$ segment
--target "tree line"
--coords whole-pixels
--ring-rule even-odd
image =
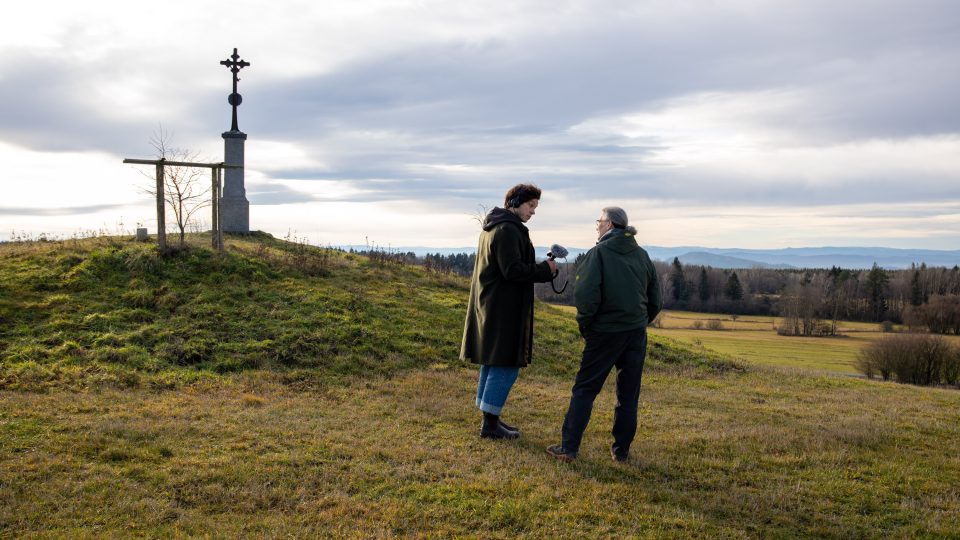
[[[960,334],[960,267],[932,267],[922,264],[901,270],[887,270],[875,264],[869,269],[785,269],[757,268],[732,270],[700,265],[684,265],[675,257],[672,262],[655,261],[665,309],[731,314],[779,316],[785,318],[777,332],[789,335],[836,335],[838,320],[901,324],[942,334]],[[351,251],[378,261],[421,265],[434,272],[469,277],[473,272],[475,253],[417,255],[413,252],[400,252],[374,247],[365,250]],[[535,296],[547,302],[574,305],[576,269],[583,257],[582,253],[572,262],[558,264],[557,289],[566,281],[570,285],[561,293],[555,293],[550,283],[535,284]]]
[[[924,327],[935,333],[960,333],[960,268],[929,267],[923,264],[902,270],[887,270],[875,264],[869,269],[782,269],[760,268],[730,270],[698,265],[684,265],[676,258],[671,262],[655,261],[665,307],[669,309],[732,314],[782,316],[785,320],[779,331],[794,335],[835,335],[838,320],[904,324],[919,328]],[[561,266],[561,275],[570,276],[571,286],[562,294],[555,294],[548,284],[537,284],[537,296],[546,301],[572,305],[574,301],[574,278],[579,259]]]

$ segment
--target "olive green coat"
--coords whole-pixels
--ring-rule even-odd
[[[511,212],[495,207],[487,216],[479,239],[468,304],[460,355],[461,359],[484,365],[519,367],[528,365],[532,358],[534,283],[550,281],[553,276],[547,262],[536,263],[534,250],[527,227]]]
[[[662,302],[656,269],[645,250],[637,244],[634,235],[619,229],[607,234],[595,247],[588,251],[584,258],[578,265],[575,290],[576,316],[581,331],[620,332],[644,327],[660,313]]]

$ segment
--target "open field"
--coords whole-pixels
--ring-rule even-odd
[[[882,338],[882,334],[864,332],[847,336],[830,338],[779,336],[773,331],[759,332],[735,330],[719,331],[660,328],[650,328],[651,334],[665,337],[697,347],[701,347],[754,364],[763,365],[792,367],[812,370],[856,374],[855,361],[861,348],[875,340]]]
[[[753,316],[738,316],[735,321],[728,315],[720,314],[666,311],[661,316],[661,328],[651,328],[651,333],[741,359],[752,364],[793,367],[821,371],[829,371],[843,373],[858,373],[854,367],[857,356],[862,347],[883,337],[878,324],[843,321],[838,321],[839,337],[811,337],[779,336],[774,328],[782,321],[777,317]],[[720,321],[724,330],[706,330],[707,325],[710,320]],[[701,321],[703,328],[693,330],[694,321]]]
[[[705,325],[712,320],[719,320],[725,329],[734,330],[774,331],[783,319],[779,317],[756,315],[742,315],[734,317],[730,315],[713,313],[702,313],[683,311],[665,310],[660,317],[663,328],[690,328],[696,321],[700,321]],[[858,333],[862,332],[873,333],[880,333],[880,325],[876,323],[849,321],[838,321],[838,331],[844,334]],[[894,326],[894,330],[900,330],[900,326]]]
[[[607,454],[614,399],[611,384],[601,393],[577,463],[557,463],[544,453],[545,446],[557,442],[582,344],[570,309],[537,304],[533,366],[524,370],[504,412],[505,420],[524,429],[520,441],[494,442],[478,438],[480,416],[473,405],[476,369],[456,360],[468,288],[465,280],[413,267],[288,244],[262,236],[229,239],[226,254],[210,254],[199,237],[193,250],[161,257],[148,246],[108,238],[62,244],[0,246],[0,538],[211,537],[292,537],[639,538],[955,537],[960,519],[960,392],[750,365],[654,332],[642,391],[639,432],[628,464],[614,464]],[[699,334],[774,336],[770,330],[703,331]]]
[[[667,338],[686,345],[711,351],[757,365],[798,368],[817,371],[858,374],[855,364],[859,351],[865,346],[890,335],[880,331],[878,324],[847,321],[837,321],[841,335],[836,337],[802,337],[778,335],[775,329],[781,318],[765,316],[738,316],[735,321],[730,315],[711,313],[700,313],[677,311],[665,311],[661,316],[661,328],[650,328],[650,334]],[[722,326],[721,330],[710,330],[706,328],[710,321],[719,321]],[[960,336],[943,336],[947,340],[960,345]],[[568,306],[559,306],[570,313],[575,313],[575,309]],[[702,322],[702,328],[692,328],[696,321]]]

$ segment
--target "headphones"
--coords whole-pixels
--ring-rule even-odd
[[[506,201],[507,208],[518,208],[525,202],[524,197],[529,200],[531,194],[529,190],[524,188],[520,188],[511,198]]]

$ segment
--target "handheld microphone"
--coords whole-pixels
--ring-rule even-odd
[[[566,248],[558,244],[553,244],[547,254],[549,260],[554,260],[558,258],[566,259],[568,252]],[[557,290],[556,286],[553,280],[551,280],[551,286],[555,294],[561,294],[566,288],[569,281],[565,282],[561,289]],[[554,276],[554,280],[559,274],[559,267]]]
[[[550,249],[547,255],[550,260],[553,260],[557,258],[565,259],[568,254],[568,250],[564,247],[558,244],[553,244]]]

